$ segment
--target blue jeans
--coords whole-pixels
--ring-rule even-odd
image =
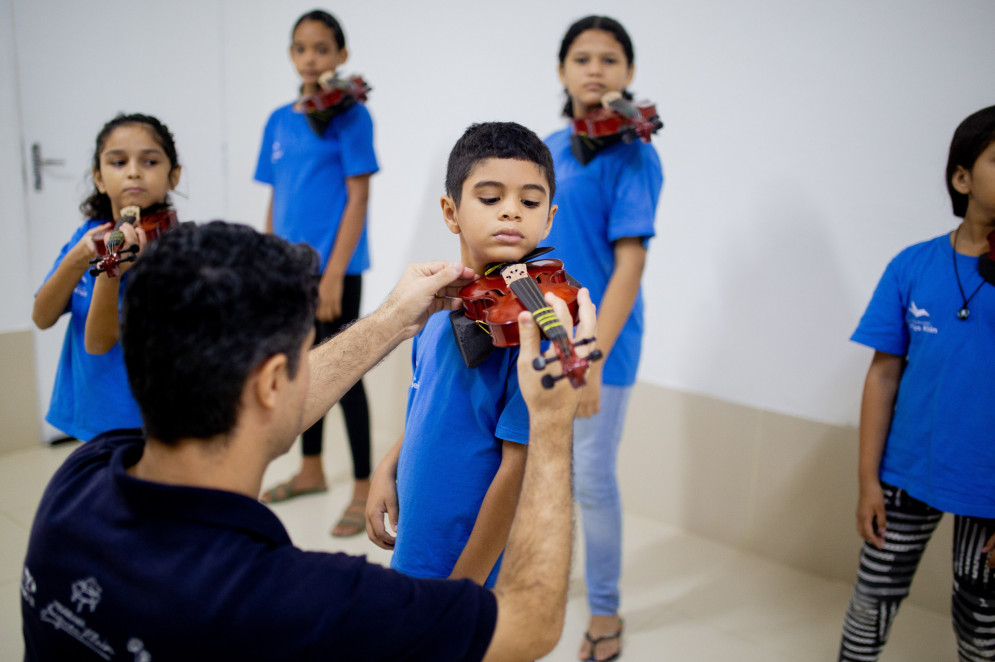
[[[586,555],[585,573],[589,606],[592,615],[613,615],[619,611],[619,581],[621,569],[622,512],[616,473],[616,459],[632,386],[613,386],[602,384],[600,410],[594,417],[574,420],[574,492],[581,509]]]

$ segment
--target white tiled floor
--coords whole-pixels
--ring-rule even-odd
[[[623,577],[624,661],[670,661],[804,662],[835,659],[841,618],[850,588],[682,532],[646,518],[631,516],[626,521],[624,573]],[[40,448],[0,455],[0,661],[22,659],[18,580],[32,517],[45,483],[74,445]],[[339,474],[328,494],[303,498],[275,506],[297,545],[309,549],[342,550],[385,563],[390,556],[361,537],[344,540],[330,538],[327,531],[350,497],[348,482]],[[882,661],[956,660],[947,616],[905,604]],[[557,662],[573,661],[587,618],[581,574],[576,560],[566,624],[560,645],[546,660]],[[297,464],[297,448],[269,468],[266,485],[288,475]]]

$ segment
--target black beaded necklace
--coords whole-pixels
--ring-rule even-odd
[[[959,276],[956,259],[956,246],[960,225],[955,231],[952,249],[952,254],[954,270],[957,283],[963,302],[962,306],[957,312],[957,317],[963,321],[968,319],[970,315],[968,305],[977,293],[985,283],[984,279],[969,297],[965,297],[964,291]]]

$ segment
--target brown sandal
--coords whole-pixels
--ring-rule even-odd
[[[353,499],[339,520],[333,528],[330,533],[333,537],[352,537],[366,530],[366,522],[365,513],[366,499]],[[336,533],[337,529],[342,532]]]

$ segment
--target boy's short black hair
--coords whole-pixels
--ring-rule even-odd
[[[530,162],[538,166],[545,176],[549,187],[550,205],[555,193],[555,177],[552,157],[548,148],[536,134],[522,125],[512,122],[490,122],[471,125],[455,144],[449,156],[445,186],[446,194],[452,198],[456,206],[460,204],[463,184],[478,163],[489,158],[512,159]]]
[[[123,305],[122,342],[129,383],[140,407],[147,435],[168,444],[182,438],[207,438],[234,430],[242,391],[248,375],[262,362],[279,353],[287,355],[291,379],[300,366],[302,343],[313,325],[317,299],[318,256],[306,245],[292,245],[273,235],[261,234],[246,226],[215,221],[198,227],[190,222],[167,232],[147,247],[131,271]]]
[[[968,197],[956,191],[952,184],[952,178],[959,166],[969,171],[973,167],[978,158],[995,140],[995,106],[990,106],[974,113],[966,118],[957,128],[951,141],[946,171],[946,184],[951,200],[954,215],[964,218],[968,204]]]

